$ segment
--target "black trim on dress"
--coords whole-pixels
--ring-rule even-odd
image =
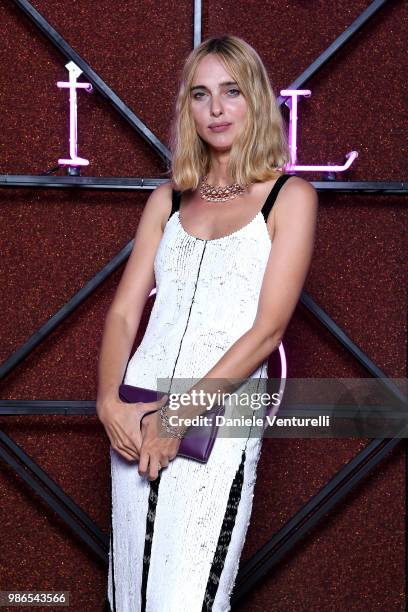
[[[235,523],[238,508],[241,497],[242,488],[244,479],[244,468],[246,453],[244,448],[242,455],[241,462],[231,486],[225,513],[208,579],[201,612],[211,612],[218,588],[220,579]]]
[[[158,499],[158,493],[161,477],[161,473],[159,470],[158,477],[154,480],[150,482],[150,488],[146,521],[145,543],[143,557],[143,567],[141,593],[141,612],[145,612],[146,608],[146,596],[148,576],[150,563],[151,551],[154,529],[154,524]]]

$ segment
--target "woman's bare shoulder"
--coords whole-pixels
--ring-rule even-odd
[[[172,192],[174,188],[173,181],[169,180],[160,184],[160,185],[155,188],[154,193],[155,193],[161,198],[159,199],[168,198],[166,199],[171,198]]]
[[[293,175],[286,181],[285,188],[286,192],[290,191],[295,192],[309,194],[316,193],[315,187],[308,181],[302,177],[297,175]]]
[[[174,187],[172,181],[169,180],[161,184],[155,188],[149,197],[146,206],[159,220],[163,231],[170,215],[172,207],[172,191]]]
[[[285,184],[280,191],[277,198],[275,207],[275,219],[276,227],[286,224],[292,225],[295,220],[301,224],[314,219],[316,216],[318,205],[318,198],[316,189],[310,182],[303,178],[298,176],[292,176]]]

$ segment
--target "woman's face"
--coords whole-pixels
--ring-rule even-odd
[[[234,141],[244,128],[248,107],[246,100],[232,77],[226,70],[220,59],[214,54],[208,54],[198,64],[190,92],[190,102],[192,114],[198,134],[212,148],[219,151],[229,150]]]

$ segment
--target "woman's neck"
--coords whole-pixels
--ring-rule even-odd
[[[229,155],[229,151],[227,152],[216,152],[212,154],[210,164],[210,168],[207,174],[207,181],[210,185],[219,186],[224,186],[232,184],[232,180],[228,172]]]

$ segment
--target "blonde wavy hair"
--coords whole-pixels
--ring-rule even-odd
[[[283,119],[265,67],[257,52],[241,38],[231,35],[221,36],[205,40],[189,54],[182,69],[175,110],[170,129],[170,149],[172,157],[169,173],[175,189],[181,191],[197,189],[203,175],[208,174],[210,162],[209,147],[197,133],[190,106],[190,91],[197,66],[201,59],[211,53],[216,54],[238,85],[248,104],[247,120],[244,129],[231,148],[229,160],[229,172],[234,182],[244,185],[255,182],[259,182],[278,177],[290,161],[290,153]]]

